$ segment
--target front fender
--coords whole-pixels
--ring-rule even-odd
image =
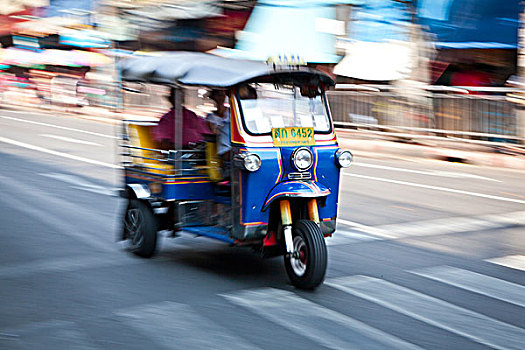
[[[131,194],[131,198],[144,199],[150,198],[151,197],[151,193],[147,185],[143,184],[140,184],[134,183],[132,184],[128,184],[126,185],[126,189],[123,193],[122,191],[120,196],[128,198]]]
[[[297,197],[312,198],[323,197],[327,196],[331,193],[329,189],[323,185],[315,181],[285,181],[277,184],[270,192],[266,198],[263,206],[262,211],[266,211],[272,202],[279,198],[284,197]]]

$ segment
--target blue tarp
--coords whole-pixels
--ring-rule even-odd
[[[85,48],[107,48],[111,47],[111,41],[108,39],[101,36],[105,35],[103,33],[91,30],[63,30],[60,34],[59,40],[61,44],[78,47]]]
[[[413,2],[402,3],[391,0],[370,0],[353,10],[348,30],[348,36],[350,40],[374,42],[381,42],[393,40],[408,41],[409,37],[408,25],[412,22],[410,11],[413,5],[417,6],[417,21],[429,35],[432,42],[439,48],[470,49],[480,48],[517,49],[520,6],[520,0],[420,0]]]
[[[434,44],[440,48],[467,49],[483,48],[506,49],[517,49],[520,6],[520,0],[418,0],[418,20],[433,37]]]
[[[411,21],[411,16],[409,12],[409,8],[406,4],[392,1],[393,0],[369,0],[361,6],[357,7],[352,11],[351,20],[348,25],[348,36],[351,40],[373,42],[381,42],[394,40],[405,41],[409,41],[409,32],[408,27]]]
[[[85,24],[92,24],[92,16],[90,16],[88,12],[93,10],[97,7],[99,0],[49,0],[49,5],[46,10],[45,17],[51,17],[64,16],[66,13],[63,11],[74,11],[79,13],[83,13],[84,15],[77,18],[82,18]]]

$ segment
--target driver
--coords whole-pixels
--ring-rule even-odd
[[[217,154],[226,162],[230,160],[230,152],[231,148],[230,135],[230,111],[225,105],[226,92],[223,90],[211,90],[207,96],[216,104],[216,111],[207,115],[206,120],[209,122],[211,130],[217,135]]]

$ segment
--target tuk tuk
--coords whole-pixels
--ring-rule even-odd
[[[168,231],[169,235],[192,234],[222,241],[231,245],[251,247],[264,257],[284,256],[285,269],[292,285],[310,290],[323,282],[327,266],[327,250],[324,239],[334,233],[336,226],[340,169],[352,163],[352,153],[339,149],[325,92],[334,82],[328,75],[297,63],[297,57],[277,58],[266,63],[226,58],[203,53],[178,52],[154,57],[131,58],[122,63],[122,78],[124,82],[167,84],[173,90],[174,138],[171,149],[163,149],[151,135],[157,123],[128,120],[123,123],[122,149],[125,186],[121,193],[127,200],[121,239],[127,241],[131,251],[142,257],[150,257],[155,253],[158,231]],[[227,153],[218,157],[217,150],[219,140],[212,135],[198,144],[187,145],[183,141],[187,129],[183,116],[193,100],[195,111],[206,104],[206,94],[218,90],[226,94],[228,143]]]

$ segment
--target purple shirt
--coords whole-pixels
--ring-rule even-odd
[[[183,146],[187,146],[190,143],[197,143],[204,140],[204,135],[210,135],[212,134],[208,127],[205,120],[199,117],[193,112],[184,107],[183,108],[183,130],[182,134],[183,142],[182,140]],[[174,109],[172,109],[163,115],[157,125],[153,127],[152,134],[154,139],[157,143],[161,143],[164,139],[174,143],[175,131],[175,116]]]

